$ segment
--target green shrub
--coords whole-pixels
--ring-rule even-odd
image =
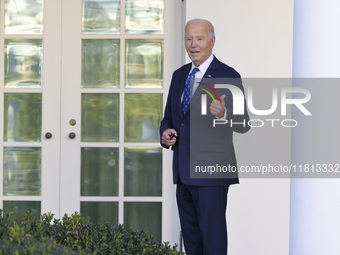
[[[66,213],[62,219],[53,219],[54,215],[49,213],[37,218],[29,209],[21,219],[14,219],[13,214],[2,216],[2,212],[0,209],[0,255],[5,254],[59,254],[115,254],[119,255],[158,254],[171,255],[184,254],[176,250],[176,245],[171,247],[168,242],[162,243],[153,242],[153,236],[143,231],[133,231],[132,228],[125,228],[122,224],[116,227],[110,226],[106,223],[99,225],[92,223],[89,218],[85,218],[77,213],[73,214],[69,217]]]

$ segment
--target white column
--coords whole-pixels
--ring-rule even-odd
[[[291,179],[290,255],[299,255],[303,254],[314,255],[340,255],[340,178],[307,178],[305,179]],[[294,13],[294,39],[293,74],[295,78],[307,77],[318,78],[333,78],[340,77],[340,0],[295,0]],[[340,163],[340,123],[339,119],[340,107],[340,81],[338,86],[330,86],[328,81],[321,81],[317,84],[306,86],[313,96],[308,106],[313,116],[309,118],[302,116],[298,120],[302,128],[292,129],[292,164],[311,164],[322,163],[331,164]]]

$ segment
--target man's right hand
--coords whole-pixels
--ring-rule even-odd
[[[177,141],[176,137],[178,136],[177,132],[173,129],[168,129],[164,131],[162,135],[162,143],[167,146],[173,146],[176,142]],[[172,136],[172,140],[171,138]]]

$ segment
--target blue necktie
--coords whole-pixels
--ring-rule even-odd
[[[190,101],[191,83],[193,83],[193,81],[195,77],[195,75],[199,70],[196,66],[188,76],[186,80],[185,86],[183,94],[182,107],[182,108],[184,115],[189,107]]]

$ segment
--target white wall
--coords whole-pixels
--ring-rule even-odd
[[[221,61],[235,68],[243,77],[251,78],[274,77],[279,78],[292,76],[293,13],[293,0],[198,0],[186,0],[185,20],[189,20],[193,18],[204,18],[210,20],[215,25],[216,41],[214,53]],[[289,179],[267,179],[243,178],[241,184],[230,187],[228,207],[229,254],[234,255],[285,255],[289,253]],[[245,135],[235,135],[235,146],[239,165],[249,164],[249,157],[253,157],[255,153],[259,153],[259,160],[267,155],[273,155],[272,150],[278,146],[276,140],[269,138],[265,130],[253,129]],[[281,153],[275,155],[275,159],[288,164],[290,160],[290,132],[281,137]],[[186,62],[190,62],[187,57]]]
[[[197,18],[205,18],[212,22],[216,31],[216,41],[214,52],[219,58],[228,64],[228,63],[241,73],[242,77],[292,77],[292,55],[293,33],[293,10],[294,0],[212,0],[208,1],[202,0],[186,0],[186,20]]]

